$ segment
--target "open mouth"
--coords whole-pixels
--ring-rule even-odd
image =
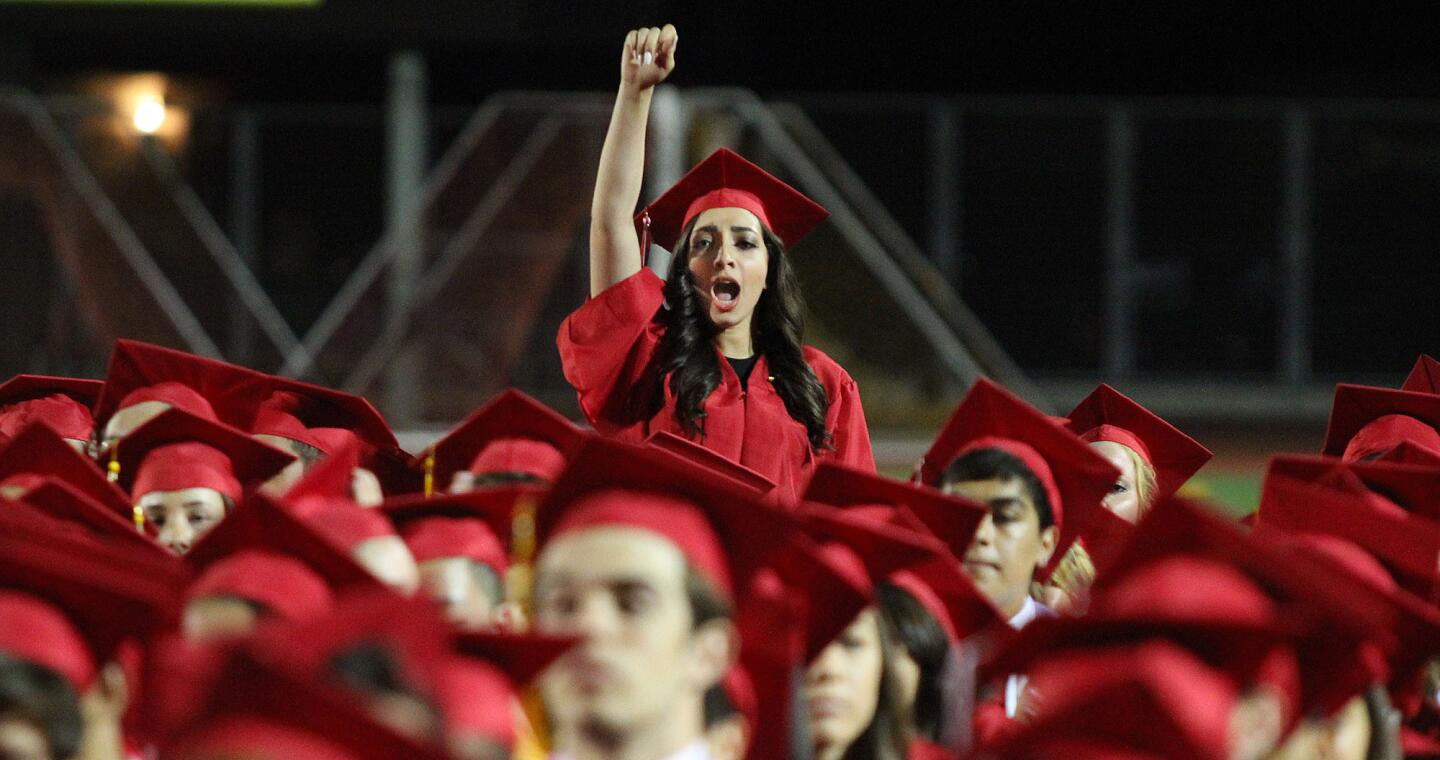
[[[711,295],[716,307],[723,311],[727,311],[734,308],[738,303],[741,287],[738,282],[726,279],[720,279],[713,283],[711,289]]]

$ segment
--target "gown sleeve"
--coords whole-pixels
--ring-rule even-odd
[[[827,417],[827,424],[832,432],[834,448],[833,457],[838,463],[867,472],[876,472],[876,467],[858,386],[853,379],[842,371],[837,397],[831,405]]]
[[[557,338],[564,376],[577,392],[580,406],[590,424],[600,433],[613,435],[648,419],[657,408],[658,382],[653,382],[655,353],[664,330],[660,315],[663,302],[663,281],[647,267],[601,292],[567,317],[561,325]]]

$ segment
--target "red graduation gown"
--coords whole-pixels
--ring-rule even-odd
[[[871,472],[876,469],[857,385],[844,369],[822,352],[806,346],[805,356],[825,390],[830,403],[825,422],[833,437],[833,450],[817,452],[811,448],[805,426],[790,416],[769,378],[764,356],[759,357],[745,389],[727,360],[720,358],[722,380],[705,402],[704,439],[687,436],[674,414],[674,399],[667,382],[662,389],[655,381],[657,350],[666,326],[662,318],[663,281],[647,268],[593,297],[563,322],[557,340],[565,376],[577,391],[581,407],[591,425],[600,433],[638,442],[660,430],[691,438],[774,481],[783,495],[798,498],[818,460],[829,459]]]

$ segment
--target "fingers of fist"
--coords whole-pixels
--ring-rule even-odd
[[[659,65],[665,72],[673,68],[674,52],[678,38],[674,25],[667,24],[663,27],[649,27],[629,31],[625,41],[625,57],[631,65],[640,66]]]

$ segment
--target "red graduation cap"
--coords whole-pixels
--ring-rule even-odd
[[[1428,355],[1421,354],[1402,386],[1402,390],[1416,392],[1435,394],[1440,394],[1440,362]]]
[[[94,405],[105,385],[104,381],[91,379],[25,374],[19,374],[0,385],[0,407],[35,399],[56,395],[62,395],[78,402],[88,409]]]
[[[566,455],[585,435],[584,431],[561,415],[513,387],[502,392],[468,417],[415,459],[413,465],[425,468],[428,494],[435,490],[435,482],[443,491],[456,471],[469,470],[478,474],[508,472],[527,474],[551,483],[564,467]]]
[[[709,448],[667,431],[656,431],[645,440],[646,444],[695,464],[706,467],[741,482],[761,494],[769,493],[775,490],[776,484],[765,476]]]
[[[1098,568],[1093,594],[1097,597],[1112,583],[1142,565],[1177,555],[1196,556],[1227,563],[1243,572],[1281,605],[1282,611],[1315,623],[1294,649],[1300,663],[1301,689],[1296,695],[1302,709],[1318,709],[1328,714],[1367,687],[1375,674],[1357,661],[1356,653],[1379,632],[1388,630],[1396,618],[1393,604],[1364,583],[1341,569],[1313,559],[1258,534],[1250,535],[1202,506],[1174,497],[1142,519],[1124,551]]]
[[[946,494],[924,485],[899,481],[831,462],[822,462],[816,468],[802,496],[805,501],[839,507],[849,513],[922,533],[953,551],[963,553],[988,510],[973,501]],[[1001,620],[999,613],[966,575],[950,554],[925,558],[891,574],[888,580],[915,598],[936,620],[952,641],[958,641]],[[917,514],[925,514],[930,522],[920,519]]]
[[[52,478],[45,478],[25,494],[24,503],[50,516],[85,527],[96,538],[103,542],[123,544],[144,552],[173,556],[172,552],[144,533],[137,531],[131,519],[122,516],[129,507],[125,502],[99,502],[84,492],[66,482]]]
[[[376,588],[380,583],[318,528],[290,512],[269,498],[257,495],[247,499],[216,527],[200,538],[185,556],[185,562],[201,573],[233,556],[254,551],[286,556],[299,560],[318,575],[336,592],[356,588]]]
[[[982,679],[1029,671],[1036,663],[1099,648],[1131,646],[1155,639],[1164,639],[1185,647],[1210,665],[1227,673],[1238,687],[1243,687],[1256,675],[1273,649],[1294,632],[1296,627],[1260,586],[1226,563],[1194,556],[1175,556],[1134,567],[1096,596],[1085,617],[1040,618],[1016,633],[1007,646],[985,664]]]
[[[1180,648],[1161,642],[1151,642],[1139,647],[1095,652],[1072,658],[1054,660],[1044,672],[1032,675],[1032,684],[1043,693],[1040,712],[1029,725],[979,752],[978,757],[1036,760],[1060,757],[1090,760],[1223,760],[1231,755],[1228,743],[1230,714],[1239,696],[1229,681]]]
[[[1045,486],[1060,536],[1050,568],[1059,562],[1075,539],[1085,531],[1093,514],[1103,509],[1102,502],[1119,475],[1115,468],[1087,444],[1065,429],[1055,424],[1045,415],[990,380],[981,377],[962,401],[918,466],[917,477],[923,483],[934,486],[939,484],[947,467],[958,457],[975,450],[990,448],[1000,449],[1020,459]]]
[[[1409,692],[1418,672],[1433,655],[1440,636],[1440,611],[1398,588],[1394,580],[1375,558],[1360,547],[1344,538],[1328,535],[1288,533],[1273,530],[1261,533],[1264,538],[1303,554],[1322,566],[1337,569],[1389,606],[1390,618],[1371,638],[1363,643],[1357,658],[1360,664],[1370,669],[1371,680],[1387,684],[1394,695]]]
[[[286,466],[294,456],[255,440],[241,430],[196,416],[179,409],[169,409],[112,446],[110,453],[112,472],[135,499],[153,491],[171,491],[195,487],[211,488],[235,501],[240,499],[246,487],[262,482]]]
[[[395,758],[439,760],[449,757],[441,748],[417,742],[376,721],[357,701],[341,691],[266,662],[242,651],[233,651],[187,729],[160,752],[163,760],[197,760],[219,756],[257,756],[302,760],[391,760]]]
[[[90,410],[104,385],[102,381],[73,378],[32,375],[18,375],[0,385],[0,438],[11,439],[33,422],[43,422],[65,438],[88,441],[93,430],[93,421]]]
[[[534,486],[513,485],[457,494],[443,494],[427,498],[421,495],[408,495],[387,500],[380,508],[392,521],[419,562],[442,557],[463,556],[489,565],[502,575],[508,568],[508,544],[517,512],[534,510],[545,490]]]
[[[1405,464],[1421,465],[1432,468],[1440,468],[1440,453],[1406,441],[1402,441],[1372,461]]]
[[[181,592],[186,580],[184,566],[175,559],[117,544],[102,544],[60,522],[13,507],[0,510],[0,621],[0,649],[18,658],[51,668],[67,679],[79,693],[85,691],[99,666],[112,659],[122,641],[144,637],[178,623]]]
[[[376,408],[366,399],[357,395],[313,384],[272,375],[269,379],[272,391],[261,407],[287,413],[297,419],[307,428],[336,428],[351,431],[370,446],[377,449],[399,450],[399,444],[391,428]],[[327,453],[332,453],[320,446],[316,446]]]
[[[873,599],[873,585],[887,580],[898,570],[944,557],[944,549],[928,535],[819,504],[801,504],[797,516],[802,530],[815,544],[804,551],[778,558],[775,567],[783,579],[795,586],[808,602],[806,626],[806,662],[819,655]]]
[[[210,597],[235,597],[258,605],[281,620],[296,622],[315,618],[325,614],[332,602],[332,594],[326,582],[303,562],[295,558],[262,549],[243,549],[209,565],[190,586],[187,596],[192,600]]]
[[[541,546],[563,533],[598,526],[628,526],[652,531],[674,544],[693,567],[731,600],[748,585],[749,579],[780,549],[794,543],[794,523],[781,509],[763,502],[752,490],[707,468],[683,464],[665,453],[615,440],[593,438],[585,441],[536,511],[536,534]]]
[[[0,451],[0,484],[28,481],[29,485],[37,485],[45,480],[56,480],[64,482],[96,502],[113,508],[116,514],[128,520],[130,516],[130,499],[119,487],[107,480],[94,461],[72,448],[57,432],[45,425],[32,425],[21,432]]]
[[[665,248],[676,245],[682,231],[697,216],[708,209],[734,207],[750,211],[788,247],[792,247],[829,216],[829,212],[793,188],[729,149],[721,148],[686,173],[678,182],[636,215],[635,223],[643,245],[650,240]]]
[[[456,636],[454,646],[460,656],[453,661],[442,688],[441,703],[447,722],[455,729],[478,733],[509,747],[514,745],[516,716],[514,705],[524,687],[549,665],[577,643],[576,639],[528,634],[467,633]]]
[[[308,470],[279,500],[280,504],[296,515],[306,518],[335,506],[353,507],[358,506],[351,491],[355,468],[360,465],[361,453],[361,443],[357,440],[331,454]]]
[[[203,417],[214,417],[228,424],[242,427],[249,423],[256,409],[268,394],[268,377],[256,371],[224,362],[138,341],[122,339],[116,341],[107,372],[105,386],[95,403],[94,416],[97,424],[102,424],[118,410],[145,401],[161,401]]]
[[[1109,441],[1126,446],[1137,453],[1154,468],[1157,484],[1156,500],[1173,494],[1214,456],[1212,452],[1156,415],[1107,384],[1103,384],[1078,404],[1068,416],[1070,430],[1087,442]]]
[[[383,588],[354,589],[339,597],[328,616],[294,624],[278,623],[261,627],[252,637],[254,651],[261,657],[293,673],[320,680],[329,679],[335,658],[358,647],[375,646],[388,653],[394,660],[399,676],[412,691],[433,699],[437,696],[451,653],[451,630],[434,604],[423,598],[408,599]]]
[[[1403,440],[1440,453],[1440,400],[1439,395],[1359,385],[1337,384],[1322,454],[1342,457],[1348,461],[1367,459],[1385,453]]]
[[[1258,523],[1295,532],[1333,535],[1354,542],[1380,559],[1411,590],[1423,598],[1430,598],[1440,579],[1440,522],[1408,511],[1370,488],[1358,473],[1332,460],[1314,457],[1279,456],[1272,460],[1262,492]],[[1403,466],[1376,465],[1362,466],[1373,475],[1395,477],[1385,470],[1408,469]],[[1422,493],[1432,516],[1440,504],[1440,492]],[[1440,473],[1421,472],[1433,486]]]

